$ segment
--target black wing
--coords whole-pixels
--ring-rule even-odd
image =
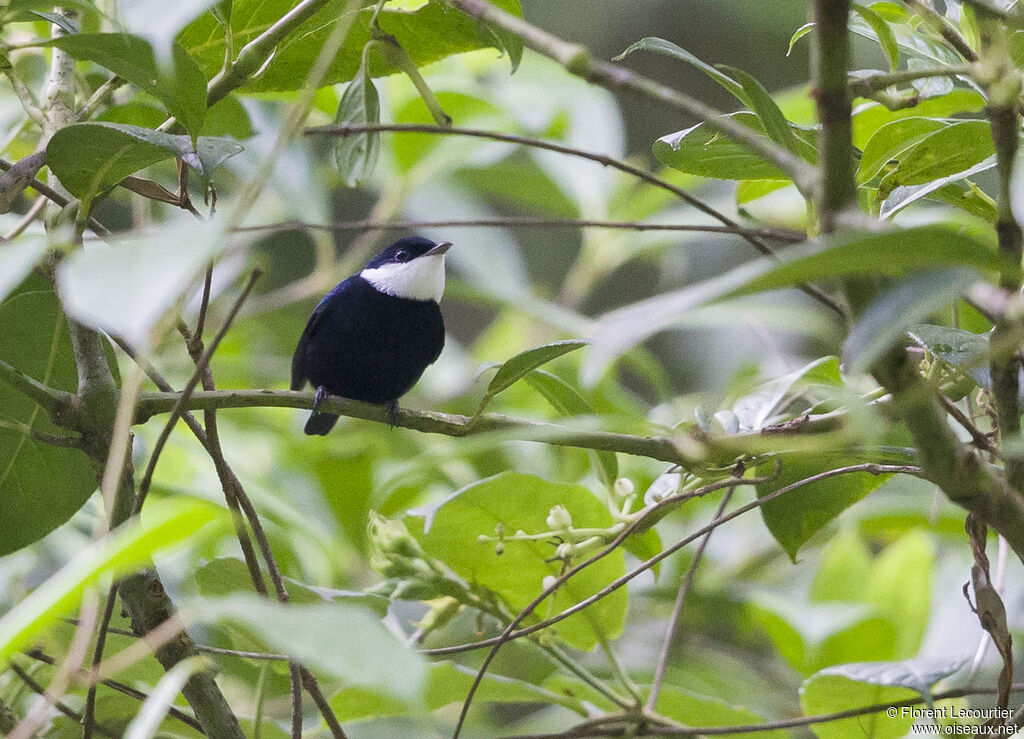
[[[307,380],[306,363],[307,349],[310,341],[316,334],[324,312],[325,299],[318,304],[312,313],[300,338],[292,359],[291,382],[291,390],[302,390]]]

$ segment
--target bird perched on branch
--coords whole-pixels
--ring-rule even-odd
[[[291,390],[301,390],[308,380],[316,390],[316,400],[304,430],[308,435],[326,435],[337,421],[337,415],[317,410],[320,403],[330,394],[386,406],[392,417],[397,413],[397,400],[417,382],[425,369],[437,359],[443,348],[445,335],[443,319],[438,303],[442,296],[445,282],[445,254],[451,246],[450,242],[437,243],[422,237],[407,237],[396,242],[379,253],[358,273],[341,282],[320,301],[309,319],[293,356]]]

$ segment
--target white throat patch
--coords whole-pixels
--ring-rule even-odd
[[[363,269],[359,275],[379,291],[392,296],[415,300],[432,300],[439,303],[443,294],[445,283],[445,267],[444,254],[421,256],[404,263],[390,263],[374,268]]]

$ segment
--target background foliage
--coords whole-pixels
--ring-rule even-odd
[[[943,724],[985,722],[954,710],[997,706],[1014,726],[1012,634],[1018,632],[1023,520],[1019,385],[1020,191],[1016,154],[1024,23],[1011,2],[642,3],[644,13],[617,3],[270,1],[109,2],[12,0],[0,9],[3,157],[0,197],[0,730],[19,736],[436,736],[673,734],[699,727],[760,735],[903,736],[915,717],[891,706],[934,705]],[[300,433],[313,394],[284,391],[293,344],[318,297],[402,232],[453,241],[445,300],[447,348],[407,398],[395,429],[379,409],[336,400],[342,423],[324,440]],[[617,81],[599,59],[622,55]]]

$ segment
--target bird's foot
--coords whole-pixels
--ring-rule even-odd
[[[322,402],[326,400],[329,394],[327,390],[324,386],[318,386],[316,389],[314,401],[312,408],[315,412],[319,406]]]
[[[394,400],[387,403],[385,406],[386,417],[390,428],[394,428],[397,424],[399,411],[399,406],[397,400]]]

